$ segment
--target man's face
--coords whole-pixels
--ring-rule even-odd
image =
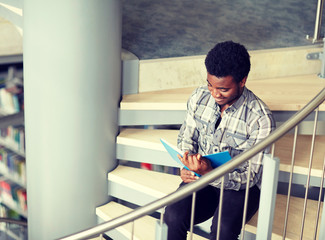
[[[220,78],[215,76],[208,73],[207,76],[208,88],[212,96],[215,100],[218,105],[228,107],[234,103],[241,95],[246,82],[246,78],[245,78],[239,83],[238,83],[234,81],[232,76],[220,77]]]

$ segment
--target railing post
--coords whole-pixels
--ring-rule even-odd
[[[193,240],[193,232],[194,224],[195,210],[196,196],[196,192],[193,192],[192,197],[191,213],[190,228],[190,234],[189,239],[192,240]]]
[[[219,204],[218,221],[216,237],[216,240],[219,240],[220,234],[221,221],[222,211],[223,200],[224,190],[224,176],[222,176],[221,181],[220,196],[219,200]]]
[[[156,240],[167,240],[167,235],[168,227],[166,223],[162,223],[161,221],[157,220],[156,224],[155,239]]]
[[[165,209],[164,207],[161,212],[160,219],[161,220],[157,220],[156,224],[155,235],[155,240],[167,240],[168,232],[168,227],[166,223],[164,223],[164,219]]]
[[[261,190],[260,203],[258,215],[257,232],[256,236],[256,240],[267,240],[271,239],[273,223],[274,213],[278,181],[279,167],[279,158],[273,158],[270,156],[266,156],[264,159],[263,168],[263,172]]]
[[[322,14],[323,10],[324,1],[322,0],[318,0],[317,7],[315,23],[314,32],[313,38],[312,38],[308,35],[305,37],[313,42],[311,43],[316,43],[320,41],[321,39],[320,35],[321,31]]]
[[[325,224],[324,226],[325,222],[325,207],[323,206],[322,214],[321,219],[319,233],[319,238],[317,239],[325,239]]]
[[[319,238],[317,239],[325,239],[325,207],[323,204],[323,207],[321,217],[321,221],[319,227],[320,225],[319,232]],[[321,195],[323,192],[324,177],[325,169],[325,157],[324,155],[323,170],[321,182],[321,187],[320,191],[319,200],[319,202],[322,197]],[[316,228],[317,230],[317,226],[316,224]],[[317,232],[316,230],[316,232],[315,235]]]

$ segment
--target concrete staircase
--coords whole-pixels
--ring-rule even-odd
[[[114,200],[96,209],[99,222],[110,220],[129,211],[134,207],[144,205],[164,196],[176,190],[181,180],[177,174],[176,164],[165,151],[159,139],[163,138],[175,145],[179,126],[183,120],[186,109],[186,102],[190,94],[198,84],[205,84],[205,72],[203,62],[204,56],[139,61],[139,81],[138,88],[134,94],[124,95],[120,105],[120,122],[121,130],[117,140],[117,159],[120,159],[120,165],[113,171],[108,174],[108,193]],[[320,61],[310,61],[305,58],[308,53],[322,51],[319,46],[311,47],[267,50],[250,52],[252,61],[252,70],[246,86],[265,101],[274,113],[277,123],[281,124],[306,104],[321,90],[325,87],[325,80],[317,77],[320,67]],[[308,171],[308,167],[311,139],[311,118],[308,118],[301,126],[298,139],[295,165],[294,170],[294,183],[303,185]],[[275,154],[280,160],[280,176],[279,181],[286,182],[290,169],[293,135],[289,133],[275,144]],[[313,181],[312,185],[319,186],[319,178],[322,172],[325,150],[325,126],[320,123],[318,131],[320,135],[316,137],[315,151],[311,173]],[[299,197],[291,197],[287,234],[286,239],[298,239],[300,232],[303,199]],[[143,217],[134,222],[134,239],[154,239],[154,231],[160,209],[156,215]],[[287,198],[284,194],[277,194],[275,216],[272,239],[281,238],[284,222],[284,215]],[[312,239],[315,222],[315,212],[317,208],[317,201],[308,199],[308,211],[305,222],[303,239]],[[127,224],[111,231],[106,234],[114,239],[131,239],[131,225]],[[246,232],[252,236],[256,233],[257,215],[246,225]],[[160,169],[160,173],[139,168],[141,163],[149,163],[156,166],[154,170]],[[320,119],[324,120],[325,103],[320,108]],[[204,223],[201,227],[205,232],[209,230]],[[205,239],[197,234],[193,239]]]

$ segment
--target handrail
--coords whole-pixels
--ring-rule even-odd
[[[13,224],[24,226],[27,226],[28,225],[27,221],[19,220],[10,218],[0,217],[0,222],[3,222]]]
[[[155,211],[186,197],[208,185],[211,182],[229,172],[237,166],[246,161],[258,153],[262,151],[279,139],[301,122],[325,100],[325,88],[323,88],[307,105],[295,114],[287,121],[280,126],[265,139],[250,149],[235,157],[231,160],[220,167],[215,169],[202,177],[198,180],[189,184],[188,184],[174,192],[164,197],[144,206],[138,208],[133,211],[111,220],[96,226],[62,238],[60,240],[85,239],[83,238],[94,236],[112,229],[154,212]]]

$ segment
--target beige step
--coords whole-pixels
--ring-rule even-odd
[[[310,158],[312,135],[298,135],[297,140],[296,150],[295,157],[295,162],[293,172],[300,174],[307,175],[309,171],[309,162]],[[293,143],[294,138],[293,134],[287,134],[276,142],[275,147],[275,156],[279,157],[280,161],[280,171],[290,172],[291,168],[292,155]],[[325,136],[316,136],[314,149],[312,166],[311,173],[312,176],[321,177],[322,175],[323,164],[325,155]]]
[[[294,240],[299,239],[302,223],[304,199],[295,197],[291,197],[289,211],[288,222],[286,234],[286,239]],[[283,234],[284,227],[284,223],[286,208],[287,196],[278,194],[276,200],[275,212],[274,219],[273,227],[272,240],[281,239]],[[303,238],[305,240],[314,239],[314,235],[316,223],[317,210],[318,206],[318,202],[313,200],[308,200],[307,205],[306,216],[304,225]],[[258,213],[246,224],[245,230],[252,233],[256,234],[257,227]],[[320,216],[322,211],[322,205],[321,203]],[[320,223],[319,219],[318,226]]]
[[[165,196],[175,191],[178,187],[181,182],[181,178],[179,176],[141,169],[125,166],[119,165],[116,169],[108,174],[108,181],[120,184],[129,188],[157,199]]]
[[[177,137],[180,130],[160,129],[151,129],[123,128],[117,138],[117,144],[127,145],[130,146],[155,150],[161,151],[165,151],[165,149],[160,141],[160,138],[164,138],[166,140],[170,143],[176,146],[177,144]]]
[[[308,75],[304,75],[284,77],[264,79],[256,81],[247,81],[247,87],[251,90],[267,104],[272,111],[295,111],[299,110],[307,104],[318,93],[325,87],[325,79],[318,78],[317,74],[312,74]],[[186,110],[186,105],[187,101],[195,87],[188,87],[186,88],[182,88],[158,91],[144,92],[137,94],[124,95],[120,105],[121,110]],[[325,102],[320,107],[321,112],[325,110]]]
[[[150,216],[145,216],[141,218],[134,221],[134,240],[151,240],[155,239],[155,231],[157,219]],[[96,215],[105,221],[108,221],[127,213],[131,211],[132,209],[120,204],[115,202],[111,202],[97,208],[96,209]],[[127,238],[131,240],[132,228],[132,222],[124,225],[117,228],[117,230]],[[207,239],[195,234],[193,236],[193,240],[200,240]]]
[[[158,129],[139,129],[127,128],[122,130],[120,134],[117,138],[117,143],[142,148],[146,148],[161,151],[165,151],[165,150],[159,139],[163,138],[172,144],[176,145],[177,140],[178,130]],[[306,175],[308,174],[308,170],[310,154],[311,142],[312,136],[308,135],[298,135],[297,141],[294,173]],[[276,142],[275,147],[275,156],[279,157],[280,161],[280,170],[286,172],[290,172],[291,168],[291,157],[293,145],[293,134],[287,134]],[[325,136],[316,136],[315,145],[311,175],[313,176],[320,177],[322,173],[322,170],[325,153]]]
[[[156,198],[165,196],[165,195],[174,191],[177,187],[176,181],[181,181],[177,175],[174,180],[169,179],[168,174],[156,173],[151,171],[140,169],[135,169],[123,166],[119,166],[116,173],[112,172],[118,177],[114,178],[110,178],[115,181],[124,182],[123,184],[127,184],[130,188],[134,188],[147,194],[150,194]],[[295,197],[291,197],[290,204],[289,218],[287,232],[287,239],[296,239],[299,234],[300,230],[302,214],[303,204],[304,199]],[[282,235],[287,196],[278,194],[276,202],[274,223],[272,239],[279,239]],[[317,202],[313,200],[308,200],[307,206],[305,226],[304,229],[304,239],[308,239],[313,234],[315,223],[317,204]],[[246,226],[246,231],[256,234],[257,220],[257,213]],[[158,186],[159,183],[164,183]],[[322,211],[321,207],[320,211]]]

